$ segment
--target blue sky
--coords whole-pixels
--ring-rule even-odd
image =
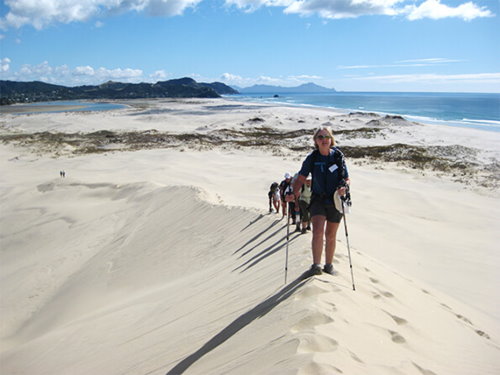
[[[259,84],[294,86],[309,82],[346,91],[437,91],[460,92],[500,92],[500,0],[166,0],[5,0],[0,3],[0,79],[23,81],[37,80],[69,86],[100,83],[110,80],[125,82],[153,82],[188,76],[203,82],[218,81],[243,87]]]

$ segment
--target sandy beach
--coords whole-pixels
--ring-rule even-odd
[[[500,374],[500,256],[498,252],[500,134],[478,130],[412,123],[398,116],[383,116],[372,113],[341,113],[326,109],[276,106],[215,99],[167,100],[127,100],[127,108],[109,111],[16,114],[5,111],[0,118],[0,275],[1,281],[0,370],[2,374],[430,374]],[[353,291],[344,230],[339,231],[335,263],[337,276],[323,275],[304,280],[299,277],[311,265],[310,234],[292,234],[287,247],[286,220],[266,209],[269,184],[281,181],[285,172],[295,173],[312,147],[312,133],[319,125],[331,125],[340,148],[345,152],[352,181],[353,211],[347,218],[356,291]],[[288,247],[288,269],[285,276],[285,256]]]

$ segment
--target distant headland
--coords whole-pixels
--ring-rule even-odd
[[[24,82],[0,80],[0,105],[5,105],[17,103],[23,103],[65,100],[88,99],[128,99],[151,98],[217,98],[222,95],[239,94],[236,90],[220,82],[206,83],[199,83],[188,77],[153,83],[124,83],[111,81],[95,86],[90,85],[71,87],[46,83],[38,81]]]
[[[328,88],[311,83],[307,83],[298,86],[292,87],[287,87],[267,85],[254,85],[249,87],[243,88],[235,86],[231,87],[236,90],[242,94],[276,94],[299,93],[331,93],[337,91],[333,88]]]

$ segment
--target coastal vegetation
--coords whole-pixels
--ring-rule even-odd
[[[262,125],[239,129],[229,128],[216,129],[205,133],[180,133],[159,131],[154,129],[139,131],[119,131],[103,130],[87,133],[38,132],[32,133],[9,133],[0,135],[0,141],[5,144],[13,144],[26,147],[41,153],[59,156],[66,154],[76,155],[164,148],[176,148],[182,151],[186,148],[205,150],[216,148],[229,149],[260,149],[270,151],[276,155],[283,156],[292,153],[303,154],[311,151],[310,138],[311,129],[282,130]],[[375,163],[379,165],[391,163],[419,170],[443,173],[458,181],[477,181],[481,186],[493,187],[498,185],[499,165],[483,165],[475,160],[476,150],[472,148],[458,145],[434,146],[422,146],[399,143],[392,143],[384,145],[363,146],[342,145],[341,149],[348,158],[363,163]],[[371,138],[382,133],[383,129],[376,127],[360,127],[362,128],[338,130],[335,135],[344,143],[356,138]],[[255,122],[255,118],[248,120]]]

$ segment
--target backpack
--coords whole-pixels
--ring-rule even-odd
[[[344,156],[342,152],[337,147],[333,147],[334,152],[333,157],[330,153],[329,160],[326,168],[330,168],[332,165],[336,164],[338,168],[339,172],[339,176],[341,176],[341,180],[345,180],[346,176],[346,173],[344,167]],[[314,166],[320,154],[318,149],[315,149],[312,153],[312,165]],[[343,184],[342,181],[341,184]]]
[[[352,206],[352,201],[350,193],[349,185],[345,182],[346,176],[346,172],[344,166],[344,154],[336,146],[331,149],[334,150],[334,154],[329,156],[329,160],[327,166],[329,169],[332,165],[336,164],[338,168],[341,179],[339,185],[340,186],[345,186],[347,189],[346,195],[343,199],[345,203],[348,207]],[[313,166],[314,166],[319,156],[319,149],[314,149],[312,156],[312,162]]]

